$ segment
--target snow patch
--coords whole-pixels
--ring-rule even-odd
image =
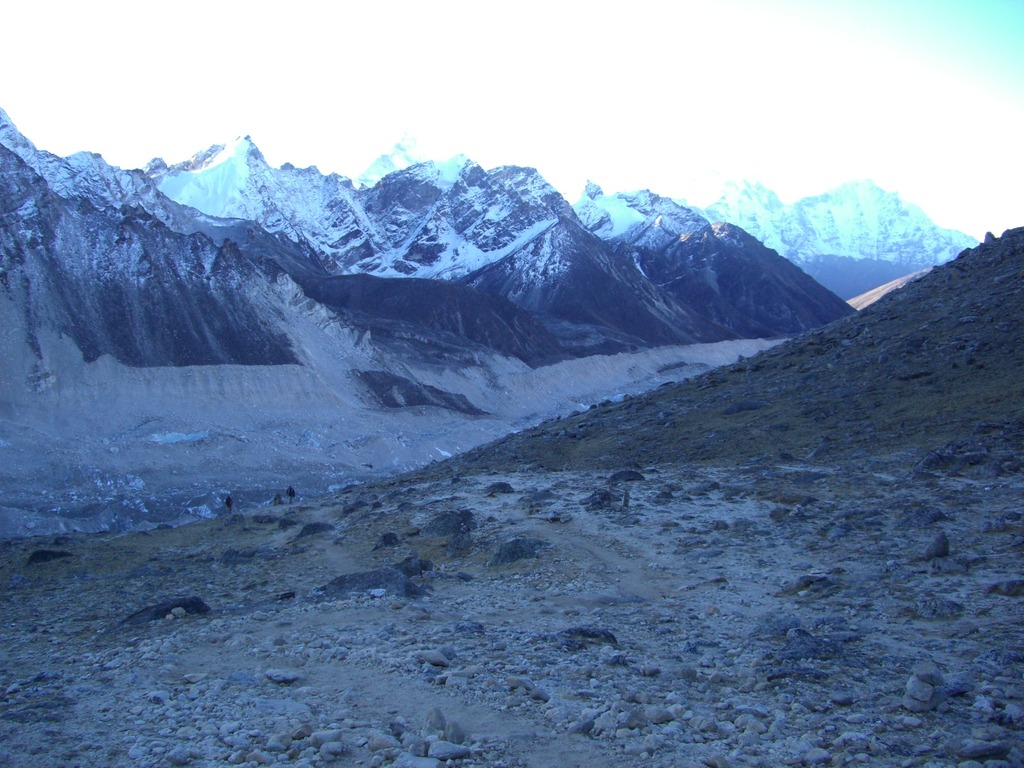
[[[205,430],[200,432],[186,434],[177,432],[159,433],[154,433],[150,435],[148,439],[152,442],[159,444],[195,443],[209,438],[210,434],[209,430]]]
[[[623,234],[633,227],[644,222],[645,216],[634,208],[625,200],[618,196],[612,195],[606,195],[593,199],[594,205],[609,215],[608,221],[601,230],[595,233],[606,240]]]
[[[217,515],[206,503],[198,506],[187,507],[187,512],[194,517],[201,519],[214,519]]]
[[[159,181],[158,187],[161,192],[177,202],[189,206],[209,215],[223,216],[232,209],[233,205],[240,203],[250,175],[247,157],[251,143],[245,139],[240,139],[220,153],[208,163],[194,171],[181,171],[163,177]]]

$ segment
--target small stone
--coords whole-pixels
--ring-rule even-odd
[[[188,764],[191,758],[190,751],[182,747],[178,747],[171,750],[166,756],[167,761],[170,765],[179,766]]]
[[[709,768],[730,768],[730,764],[726,757],[717,755],[703,759],[703,764]]]
[[[301,677],[298,673],[293,671],[280,669],[268,669],[265,674],[268,679],[277,684],[282,685],[289,685],[298,681]]]
[[[912,670],[912,675],[922,681],[933,686],[941,686],[943,683],[943,676],[938,666],[933,661],[925,661],[915,664]]]
[[[275,762],[273,757],[266,753],[259,750],[254,750],[245,755],[245,760],[250,763],[255,763],[259,765],[270,765]]]
[[[456,721],[448,720],[443,729],[443,739],[458,744],[466,744],[469,738],[468,734],[464,728]]]
[[[574,722],[569,727],[569,732],[575,734],[588,734],[593,730],[595,723],[595,719],[591,717],[589,718],[584,718]]]
[[[491,497],[502,494],[510,494],[514,493],[514,490],[510,483],[502,481],[493,483],[486,488],[484,492],[486,496]]]
[[[341,730],[322,730],[313,732],[309,737],[312,747],[321,748],[324,744],[341,741],[345,732]]]
[[[451,663],[444,653],[438,650],[428,650],[419,652],[418,658],[422,661],[436,667],[448,667]]]
[[[398,748],[401,746],[400,742],[394,737],[389,734],[379,732],[375,732],[370,734],[367,740],[366,748],[373,752],[377,752],[385,749]]]
[[[1011,750],[1011,745],[1006,742],[993,742],[978,740],[968,740],[962,744],[957,751],[957,755],[962,758],[985,761],[1005,758]]]
[[[426,727],[427,731],[437,734],[442,734],[445,730],[447,726],[447,720],[440,708],[434,707],[428,711],[426,718]]]
[[[950,544],[947,536],[945,532],[940,530],[925,551],[924,556],[925,560],[948,557],[950,553]]]
[[[673,721],[675,718],[669,710],[659,707],[652,707],[647,712],[647,716],[650,722],[656,725],[663,725]]]
[[[455,744],[447,741],[439,740],[430,744],[428,751],[428,756],[440,760],[447,760],[462,759],[471,755],[471,749],[467,746]]]
[[[292,738],[287,734],[274,734],[267,739],[266,746],[267,751],[278,753],[287,751],[290,747],[292,743]]]
[[[964,671],[951,674],[947,679],[944,688],[946,695],[951,697],[966,694],[974,690],[976,686],[973,673],[969,671]]]
[[[516,676],[510,676],[506,678],[506,684],[509,688],[514,690],[518,689],[522,689],[528,692],[534,689],[535,685],[529,678]]]
[[[831,761],[831,756],[825,749],[819,748],[813,748],[803,755],[803,763],[810,766],[819,765],[825,765]]]
[[[344,755],[346,751],[345,745],[340,741],[330,741],[320,746],[319,752],[322,757],[328,760]]]
[[[916,677],[912,677],[908,679],[905,690],[906,695],[918,701],[925,702],[931,701],[935,695],[935,687]]]
[[[1024,596],[1024,580],[1016,579],[1018,580],[1011,580],[995,583],[990,586],[987,591],[990,594],[1012,597],[1019,597]]]
[[[922,701],[905,694],[901,703],[903,707],[909,711],[919,713],[928,712],[932,710],[936,707],[938,702],[933,703],[932,700],[926,701]]]
[[[639,730],[647,727],[650,723],[646,716],[643,712],[636,710],[630,710],[622,724],[627,728],[631,730]]]
[[[441,765],[441,761],[435,758],[418,756],[415,756],[407,752],[402,752],[391,764],[390,768],[439,768]]]

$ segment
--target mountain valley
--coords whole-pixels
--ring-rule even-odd
[[[311,168],[270,168],[249,138],[200,153],[188,163],[123,171],[86,152],[63,158],[38,150],[0,113],[0,230],[4,368],[0,386],[0,448],[6,453],[3,535],[158,525],[216,515],[226,494],[248,503],[268,503],[278,488],[297,483],[309,494],[420,466],[538,422],[727,362],[854,311],[782,258],[733,226],[711,225],[687,208],[649,194],[632,197],[637,227],[613,237],[594,232],[534,169],[506,167],[486,171],[466,158],[393,169],[367,188]]]
[[[852,764],[939,768],[1007,768],[1024,763],[1024,582],[1021,578],[1024,423],[1020,348],[1024,311],[1024,228],[982,244],[850,317],[684,381],[554,420],[410,473],[279,506],[252,507],[178,528],[9,540],[0,547],[0,593],[6,618],[0,680],[0,765],[151,766],[185,765],[392,766],[835,766]]]

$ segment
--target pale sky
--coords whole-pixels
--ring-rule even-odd
[[[249,134],[273,166],[289,162],[355,178],[406,133],[437,160],[462,152],[488,169],[505,163],[535,167],[573,203],[589,178],[611,192],[644,188],[699,205],[711,203],[724,180],[759,180],[789,202],[851,180],[870,179],[924,209],[936,222],[980,238],[1024,223],[1024,0],[706,0],[699,2],[520,0],[515,3],[392,0],[371,2],[184,0],[62,2],[35,0],[5,6],[0,57],[0,107],[37,147],[62,155],[87,149],[124,168],[140,167],[155,156],[176,163],[211,145]]]

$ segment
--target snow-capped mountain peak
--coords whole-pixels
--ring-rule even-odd
[[[848,182],[822,194],[803,198],[791,204],[783,204],[776,194],[759,184],[744,183],[727,185],[721,198],[704,211],[709,218],[736,224],[803,268],[828,287],[847,298],[903,275],[947,261],[965,249],[976,245],[976,241],[963,233],[937,227],[920,208],[901,199],[897,193],[885,190],[870,180]]]
[[[573,208],[585,226],[603,240],[616,240],[635,245],[648,245],[659,248],[682,235],[699,230],[707,225],[708,221],[696,211],[668,198],[663,197],[648,190],[625,192],[607,195],[596,184],[588,183],[587,189]]]
[[[803,198],[790,205],[783,204],[776,194],[759,184],[727,184],[721,198],[707,209],[708,217],[737,224],[797,263],[807,263],[823,256],[881,260],[919,268],[948,260],[976,242],[966,235],[936,227],[920,208],[901,199],[898,193],[885,190],[870,180],[848,182],[819,195]],[[917,253],[928,254],[925,265]]]
[[[409,134],[405,134],[394,146],[390,151],[379,156],[356,180],[357,185],[361,187],[372,187],[388,174],[398,171],[426,162],[430,159],[421,150],[416,139]]]
[[[248,135],[236,139],[228,144],[218,144],[198,153],[189,160],[169,167],[159,175],[158,186],[164,194],[180,203],[212,216],[239,218],[254,218],[253,201],[249,192],[250,176],[266,176],[270,170],[262,154]],[[148,167],[153,171],[157,166],[152,162]]]

